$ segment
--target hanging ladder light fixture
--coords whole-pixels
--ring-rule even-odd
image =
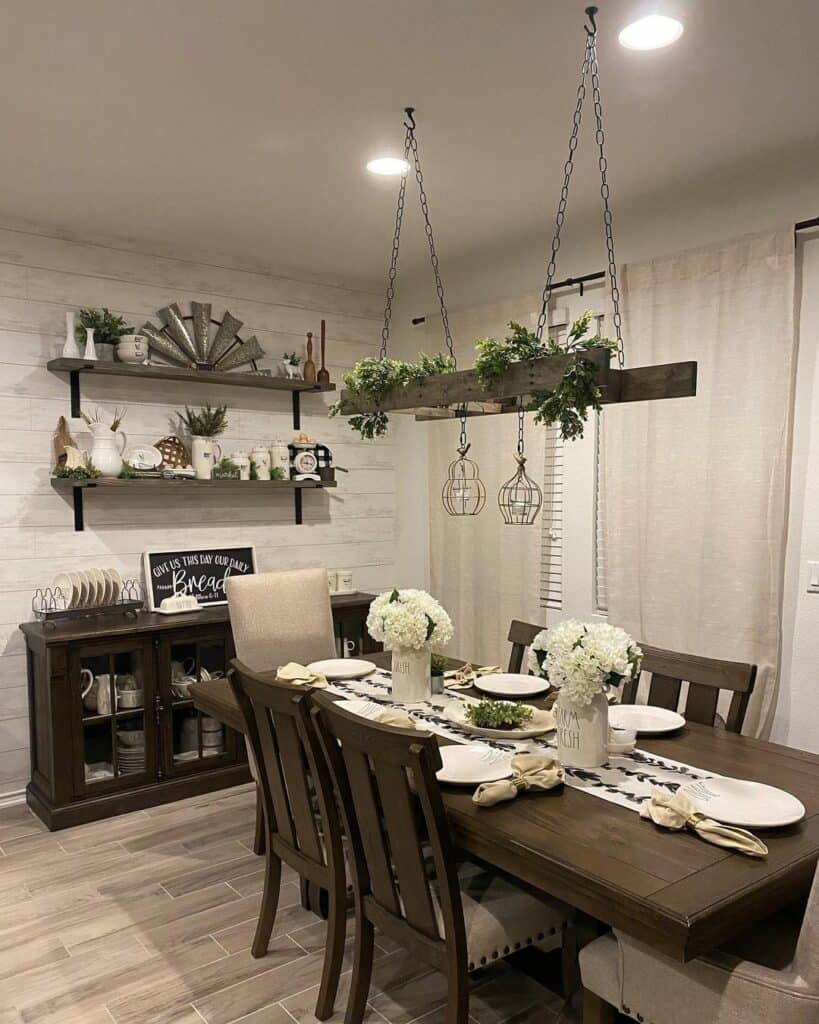
[[[513,477],[501,486],[498,496],[498,503],[504,522],[508,525],[532,525],[540,512],[543,500],[541,488],[527,474],[525,470],[524,422],[525,412],[522,404],[518,406],[518,437],[515,458],[518,467]]]

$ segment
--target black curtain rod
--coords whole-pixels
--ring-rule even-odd
[[[606,278],[606,271],[600,271],[574,277],[569,277],[552,285],[552,291],[563,288],[579,286],[580,295],[583,296],[584,284]],[[819,227],[819,216],[794,223],[794,233]],[[414,326],[424,323],[426,318],[422,316],[413,318],[411,322]]]

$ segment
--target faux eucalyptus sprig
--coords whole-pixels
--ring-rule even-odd
[[[377,404],[393,389],[419,382],[431,376],[450,373],[454,370],[454,363],[451,357],[438,353],[432,357],[422,353],[415,364],[387,358],[381,359],[369,357],[358,361],[351,372],[343,375],[343,381],[347,389],[355,396]],[[357,414],[349,417],[350,426],[364,438],[371,439],[382,436],[386,433],[389,420],[387,414],[379,409],[373,412]],[[340,401],[330,407],[329,414],[332,418],[340,413]]]
[[[482,386],[487,390],[500,379],[515,362],[555,355],[578,355],[593,348],[601,347],[616,351],[616,341],[596,335],[587,336],[592,320],[592,311],[587,311],[571,325],[563,343],[550,337],[539,340],[535,334],[514,321],[509,323],[510,333],[502,343],[492,338],[481,339],[476,344],[477,353],[476,368]],[[561,381],[554,390],[535,392],[527,408],[535,413],[535,422],[547,425],[559,424],[563,440],[582,438],[589,409],[597,411],[601,408],[601,393],[596,381],[596,365],[579,357],[567,368]]]

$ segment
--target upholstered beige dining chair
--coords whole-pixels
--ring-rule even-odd
[[[292,661],[302,664],[335,657],[336,651],[327,573],[325,569],[307,569],[227,578],[226,589],[230,618],[237,658],[252,671],[268,671]]]
[[[817,869],[801,923],[799,913],[788,909],[765,921],[743,938],[687,963],[676,962],[617,931],[597,939],[580,952],[580,966],[585,995],[583,1024],[609,1024],[616,1019],[616,1010],[646,1024],[749,1024],[753,1021],[766,1021],[772,1024],[815,1024],[819,1019],[819,873]]]
[[[233,638],[238,659],[248,668],[256,672],[272,671],[291,661],[303,664],[336,656],[332,611],[326,569],[321,568],[231,577],[226,580],[226,591]],[[257,794],[257,806],[254,851],[261,855],[264,851],[264,820],[260,795]],[[249,761],[254,780],[258,777],[251,747],[247,746]]]

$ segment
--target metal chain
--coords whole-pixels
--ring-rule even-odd
[[[564,178],[557,211],[545,286],[542,295],[542,304],[536,330],[537,339],[541,341],[548,316],[548,304],[551,297],[552,285],[556,269],[557,256],[560,245],[560,236],[564,221],[567,206],[569,186],[574,166],[574,155],[577,147],[582,115],[582,108],[586,92],[586,82],[589,72],[593,45],[591,36],[587,36],[586,45],[581,70],[581,79],[577,91],[576,107],[573,115],[568,154],[564,167]]]
[[[618,368],[624,369],[624,350],[622,332],[622,320],[620,310],[620,296],[618,284],[612,225],[612,215],[609,203],[610,189],[607,180],[607,161],[604,150],[605,138],[602,122],[602,108],[599,78],[599,69],[595,31],[588,36],[587,49],[591,56],[591,71],[596,129],[596,137],[599,153],[598,161],[601,177],[601,195],[603,203],[604,221],[608,260],[608,270],[610,282],[613,313],[613,322],[616,335]]]
[[[458,450],[465,453],[465,451],[468,445],[466,427],[466,423],[465,406],[462,406],[462,412],[460,418],[460,430]]]
[[[402,174],[398,198],[391,258],[386,295],[384,315],[384,323],[382,329],[382,341],[379,353],[379,359],[386,359],[392,312],[392,304],[395,294],[394,284],[397,272],[397,267],[402,221],[404,211],[407,174]],[[404,149],[404,159],[407,163],[410,146],[411,128],[407,126]]]
[[[407,113],[409,121],[407,125],[409,145],[412,149],[416,180],[418,184],[420,204],[424,220],[425,229],[441,312],[441,316],[446,343],[451,359],[455,365],[456,360],[449,322],[439,267],[439,261],[436,250],[430,220],[428,202],[423,183],[423,176],[419,158],[417,141],[415,135],[415,125],[411,110],[407,109]]]
[[[524,454],[524,427],[525,411],[522,402],[520,402],[518,412],[518,429],[517,454],[522,457]]]

